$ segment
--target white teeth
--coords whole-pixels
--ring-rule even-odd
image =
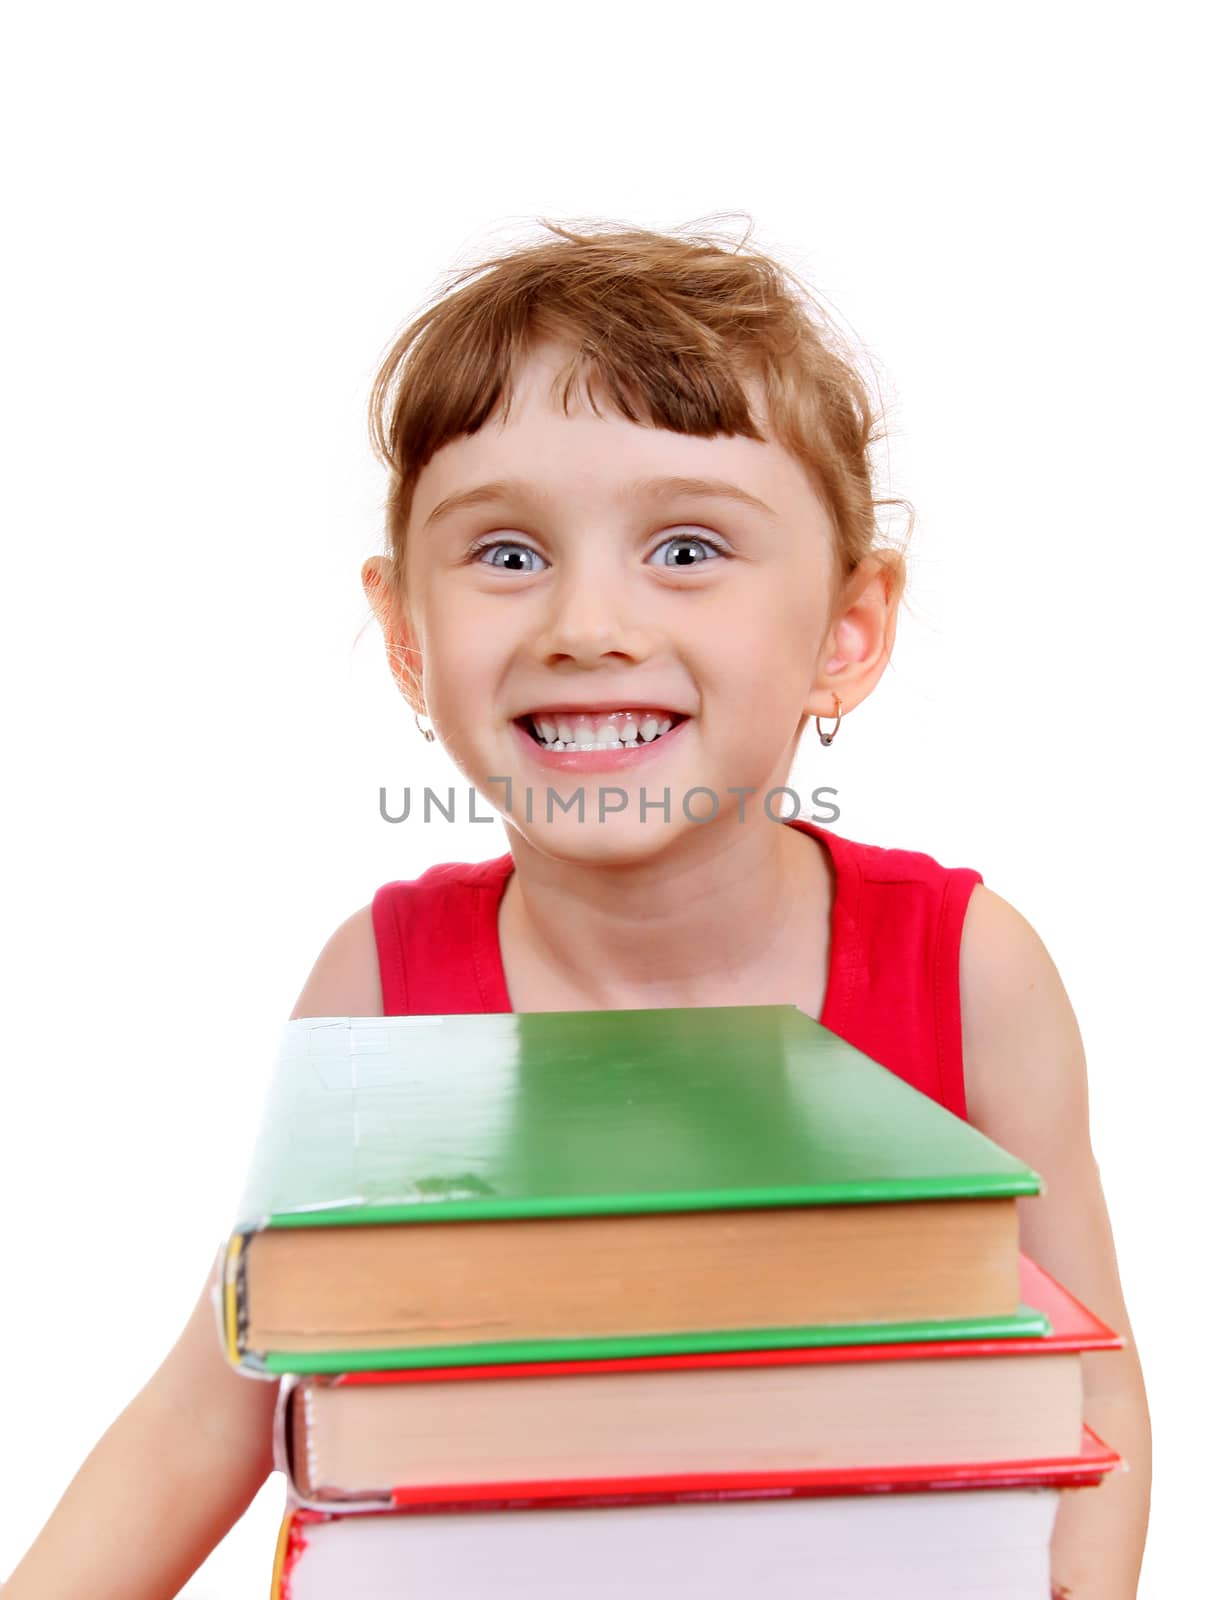
[[[531,716],[531,726],[548,749],[589,751],[651,742],[671,729],[674,724],[672,718],[661,718],[645,713],[616,712],[604,715],[563,715]]]

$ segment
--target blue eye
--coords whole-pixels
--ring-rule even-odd
[[[671,546],[697,546],[701,549],[712,552],[715,557],[723,556],[725,552],[720,545],[711,540],[697,536],[678,535],[663,541],[658,550]],[[701,560],[688,560],[678,559],[671,562],[667,560],[663,564],[668,567],[674,567],[684,569],[697,565],[709,564]]]
[[[469,555],[480,564],[491,565],[498,569],[527,575],[539,570],[533,563],[540,562],[547,566],[546,559],[531,547],[520,542],[499,539],[486,541],[472,548]],[[686,569],[707,564],[713,559],[727,555],[727,551],[712,539],[700,536],[676,535],[662,541],[654,555],[670,546],[698,547],[699,555],[689,559],[677,558],[659,563],[669,568]],[[532,564],[526,565],[520,558],[530,558]],[[705,559],[702,552],[708,553]]]
[[[532,567],[520,566],[504,560],[495,560],[496,555],[501,552],[513,552],[532,557],[540,561],[544,560],[539,554],[528,546],[512,541],[498,541],[477,547],[475,553],[479,558],[486,552],[491,552],[494,559],[482,564],[492,565],[503,570],[526,573],[536,570]]]

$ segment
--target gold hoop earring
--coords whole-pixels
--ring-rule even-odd
[[[822,730],[820,716],[816,717],[819,738],[822,745],[827,746],[831,745],[840,727],[842,702],[835,693],[833,697],[835,704],[835,723],[833,728],[827,733]]]
[[[414,720],[419,730],[427,741],[432,742],[435,737],[435,733],[432,727],[426,728],[421,725],[419,713],[414,711]]]

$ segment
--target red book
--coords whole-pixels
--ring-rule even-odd
[[[326,1513],[290,1506],[281,1528],[270,1600],[483,1600],[620,1600],[624,1597],[678,1593],[704,1600],[733,1600],[740,1594],[761,1594],[764,1600],[852,1600],[876,1594],[919,1600],[1046,1600],[1050,1593],[1050,1542],[1061,1488],[1096,1482],[1119,1458],[1087,1429],[1077,1462],[1027,1462],[947,1469],[915,1483],[875,1472],[845,1484],[799,1483],[675,1492],[526,1498],[409,1509],[406,1514]]]
[[[284,1382],[279,1403],[275,1453],[297,1503],[319,1513],[655,1503],[668,1500],[843,1495],[1002,1486],[1094,1484],[1120,1459],[1082,1426],[1081,1353],[1120,1348],[1124,1341],[1024,1254],[1020,1259],[1021,1301],[1047,1315],[1052,1331],[1043,1337],[822,1347],[370,1372]]]

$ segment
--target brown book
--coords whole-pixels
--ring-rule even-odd
[[[286,1352],[363,1351],[674,1335],[703,1331],[1012,1317],[1018,1312],[1018,1227],[1014,1200],[1003,1199],[876,1205],[760,1208],[687,1213],[269,1231],[252,1236],[247,1251],[247,1343]]]
[[[782,1006],[368,1019],[303,1019],[290,1023],[227,1265],[228,1351],[238,1363],[277,1372],[338,1371],[483,1360],[566,1358],[887,1338],[1040,1335],[1047,1321],[1019,1304],[1017,1197],[1038,1193],[1040,1178],[982,1134],[790,1005]]]

